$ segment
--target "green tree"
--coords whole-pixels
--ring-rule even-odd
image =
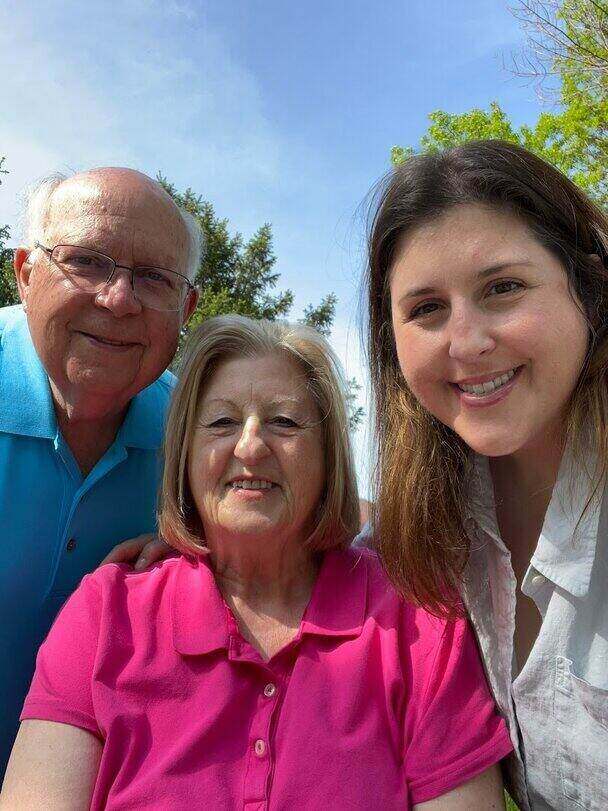
[[[189,189],[182,194],[159,173],[158,180],[178,204],[190,212],[199,222],[204,238],[205,246],[200,266],[194,280],[201,291],[199,303],[189,325],[190,330],[207,317],[227,313],[237,313],[255,318],[274,320],[287,317],[293,305],[293,295],[291,290],[274,293],[280,275],[275,269],[276,257],[273,251],[271,226],[265,223],[246,243],[240,233],[230,234],[227,220],[216,217],[213,205]],[[325,335],[329,334],[335,311],[336,299],[334,294],[328,293],[317,306],[310,305],[306,307],[302,321],[315,327]]]
[[[0,227],[0,307],[6,306],[18,303],[19,299],[17,292],[12,265],[12,251],[6,247],[6,243],[10,236],[10,228],[6,225]],[[0,157],[0,186],[2,183],[2,175],[8,173],[4,167],[5,157]]]
[[[550,76],[570,79],[597,98],[605,97],[608,86],[608,4],[599,0],[519,0],[511,9],[515,17],[519,20],[527,35],[526,45],[521,54],[513,62],[517,73],[543,82]]]
[[[176,203],[188,210],[199,222],[204,238],[205,248],[195,280],[200,292],[199,303],[184,332],[182,343],[190,331],[210,316],[232,313],[271,320],[288,318],[293,305],[293,293],[289,290],[275,292],[280,275],[275,269],[276,257],[273,251],[271,225],[265,224],[246,242],[240,233],[230,233],[228,221],[217,217],[213,205],[189,188],[182,194],[160,173],[157,178]],[[337,301],[335,294],[329,292],[318,305],[307,305],[300,321],[313,327],[326,336],[330,334]],[[348,381],[347,395],[351,429],[355,428],[362,420],[364,411],[355,404],[360,385],[353,379]]]
[[[566,0],[555,4],[556,16],[568,42],[568,36],[579,45],[568,50],[566,47],[544,55],[550,60],[545,70],[559,76],[561,81],[558,93],[559,107],[554,111],[544,111],[533,126],[515,127],[497,102],[492,102],[488,110],[474,109],[463,113],[453,114],[439,110],[429,114],[430,125],[417,150],[410,147],[393,147],[391,157],[396,165],[417,151],[429,153],[473,139],[499,138],[516,142],[536,153],[557,167],[584,189],[601,205],[608,206],[608,91],[608,73],[593,75],[580,56],[582,44],[581,21],[590,7],[606,9],[596,0]],[[608,31],[605,27],[592,46],[597,59],[604,59],[608,65]],[[528,8],[551,5],[551,3],[520,3]],[[592,37],[588,30],[585,36]]]

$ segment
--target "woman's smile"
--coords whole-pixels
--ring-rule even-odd
[[[256,357],[228,358],[216,369],[200,400],[198,426],[191,443],[189,470],[190,487],[203,524],[206,541],[210,544],[215,537],[273,539],[299,536],[308,525],[324,484],[323,451],[318,410],[298,365],[280,354]]]
[[[247,501],[261,501],[275,495],[280,486],[268,479],[254,478],[236,478],[227,483],[226,488],[231,497],[235,497]]]
[[[544,247],[515,215],[475,205],[461,205],[446,212],[436,221],[419,227],[400,247],[390,275],[392,317],[397,354],[403,375],[411,392],[428,411],[453,430],[474,450],[486,456],[505,456],[536,445],[541,438],[559,428],[582,367],[587,348],[588,325],[580,305],[571,294],[564,268],[558,258]]]
[[[495,405],[505,400],[515,387],[524,366],[522,365],[504,372],[494,373],[474,378],[469,378],[450,384],[456,393],[463,405],[475,408],[481,408]]]

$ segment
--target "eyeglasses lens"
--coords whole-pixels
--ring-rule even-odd
[[[91,293],[99,292],[110,280],[114,281],[116,266],[113,259],[95,251],[68,245],[59,245],[53,249],[51,258],[71,280],[77,287]],[[162,311],[178,310],[182,304],[188,283],[178,274],[161,268],[137,266],[133,272],[133,292],[143,306]]]

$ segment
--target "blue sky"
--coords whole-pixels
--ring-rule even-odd
[[[154,175],[160,169],[179,189],[190,185],[247,237],[266,221],[272,224],[282,288],[290,287],[297,296],[293,316],[331,290],[339,299],[332,341],[350,374],[366,383],[359,350],[357,309],[362,258],[363,213],[360,204],[374,181],[389,168],[389,149],[396,144],[416,144],[426,128],[428,113],[438,108],[457,113],[498,100],[516,123],[533,122],[542,108],[533,88],[508,73],[510,55],[523,45],[524,35],[508,9],[508,0],[412,0],[286,3],[275,0],[198,0],[124,0],[120,2],[62,2],[5,0],[0,7],[0,80],[2,84],[0,155],[6,155],[9,174],[0,188],[0,223],[10,223],[17,242],[20,191],[28,184],[52,170],[77,170],[99,165],[128,165]],[[362,491],[367,492],[365,425],[355,438]]]

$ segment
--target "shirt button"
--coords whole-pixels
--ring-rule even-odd
[[[270,698],[274,696],[276,692],[276,687],[273,683],[270,683],[266,684],[263,691],[264,695],[268,698]]]
[[[66,546],[66,550],[67,552],[71,552],[75,549],[76,545],[76,540],[73,538],[71,538],[67,541]]]
[[[266,751],[266,745],[263,739],[258,739],[255,741],[254,748],[255,754],[259,757],[263,757]]]
[[[531,583],[532,587],[536,589],[541,587],[544,584],[545,580],[544,576],[540,574],[536,574],[538,575],[534,575],[531,579]]]

